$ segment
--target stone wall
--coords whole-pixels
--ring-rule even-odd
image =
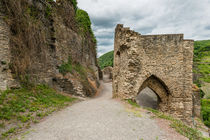
[[[177,118],[179,118],[188,122],[191,122],[192,110],[192,77],[193,52],[193,48],[194,40],[183,40],[183,34],[175,34],[153,35],[142,35],[129,29],[130,28],[124,28],[123,25],[117,25],[115,33],[114,59],[113,80],[113,96],[122,98],[127,99],[135,99],[138,94],[146,87],[150,88],[159,96],[161,101],[159,105],[159,110],[171,114]]]
[[[112,79],[113,75],[112,73],[113,69],[113,68],[109,66],[110,67],[106,67],[102,70],[103,74],[103,75],[107,75],[109,79]]]
[[[10,81],[29,83],[36,84],[46,84],[61,91],[80,96],[93,96],[99,86],[98,77],[98,67],[96,55],[96,44],[93,40],[92,36],[88,33],[82,34],[76,21],[75,20],[75,10],[71,1],[67,0],[61,0],[57,2],[42,0],[9,0],[7,1],[0,1],[1,8],[0,12],[2,15],[0,19],[0,62],[1,60],[0,69],[0,78],[4,80],[0,80],[0,90],[4,90],[7,87],[11,87],[12,85]],[[66,75],[62,75],[59,71],[60,65],[67,63],[70,58],[73,64],[81,66],[86,70],[86,75],[81,78],[78,71],[74,70]]]
[[[193,85],[193,116],[196,117],[201,118],[201,103],[200,98],[201,100],[200,89],[195,85]]]
[[[5,90],[10,87],[13,86],[14,82],[14,79],[12,77],[11,70],[9,69],[10,59],[11,57],[9,43],[10,39],[9,38],[9,29],[8,25],[4,22],[3,17],[4,17],[3,14],[0,13],[0,90]]]
[[[112,70],[113,72],[113,68],[109,66],[110,67],[106,67],[102,70],[103,76],[103,81],[106,82],[112,82],[113,74]]]

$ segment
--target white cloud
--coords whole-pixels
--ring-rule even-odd
[[[178,33],[184,33],[186,39],[190,39],[199,40],[206,39],[210,39],[210,1],[208,0],[151,0],[131,0],[133,1],[121,0],[78,0],[78,6],[88,12],[92,21],[93,25],[94,32],[98,40],[98,55],[105,53],[113,49],[114,35],[114,31],[116,24],[123,24],[128,27],[142,34]]]

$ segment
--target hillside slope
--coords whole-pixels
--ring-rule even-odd
[[[114,51],[111,51],[107,53],[98,58],[98,62],[101,69],[105,68],[105,67],[109,66],[113,67],[113,63]]]

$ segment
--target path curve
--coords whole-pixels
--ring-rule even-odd
[[[165,131],[161,129],[156,120],[150,118],[148,114],[144,114],[140,117],[131,112],[127,111],[125,106],[119,101],[112,99],[112,87],[111,83],[102,83],[103,88],[99,96],[93,99],[89,99],[79,103],[73,105],[65,109],[54,114],[38,124],[32,126],[30,133],[24,136],[26,140],[158,140],[167,140],[169,139]]]

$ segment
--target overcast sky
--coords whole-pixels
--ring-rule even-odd
[[[78,7],[87,11],[91,19],[93,25],[93,29],[98,41],[98,57],[105,53],[113,50],[114,34],[114,30],[117,24],[124,24],[124,26],[129,27],[134,30],[142,34],[150,34],[173,33],[184,33],[185,39],[190,39],[199,40],[210,39],[210,0],[78,0]]]

